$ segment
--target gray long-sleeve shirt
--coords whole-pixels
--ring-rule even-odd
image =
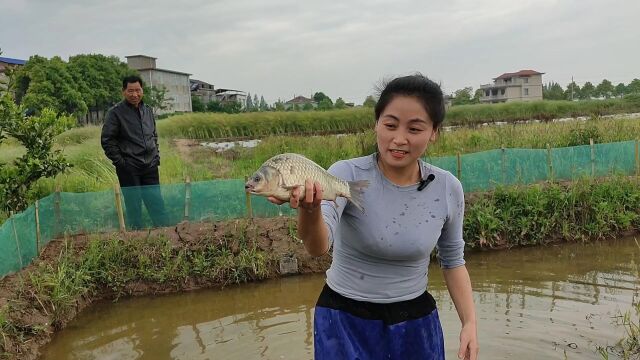
[[[421,177],[425,180],[430,173],[436,177],[423,191],[417,191],[418,184],[403,186],[394,185],[380,172],[374,155],[359,158],[337,162],[328,169],[331,174],[348,181],[369,179],[370,185],[364,192],[364,214],[343,198],[337,198],[337,207],[331,202],[323,202],[322,207],[323,216],[329,230],[329,240],[333,247],[333,261],[327,273],[327,285],[342,295],[356,300],[380,303],[388,303],[412,299],[422,294],[427,286],[427,275],[431,252],[436,246],[440,265],[444,268],[453,268],[464,264],[463,254],[464,246],[463,234],[464,196],[461,183],[449,172],[420,161]]]

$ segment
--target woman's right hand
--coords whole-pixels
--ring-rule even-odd
[[[319,182],[313,182],[308,179],[305,181],[304,192],[304,198],[300,202],[301,192],[302,191],[300,186],[296,187],[291,191],[291,195],[289,201],[291,208],[295,209],[300,208],[304,209],[310,213],[319,208],[323,197],[323,191]],[[281,205],[287,202],[273,197],[268,197],[269,201],[277,205]]]

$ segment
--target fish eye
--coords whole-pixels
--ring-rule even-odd
[[[259,180],[261,179],[260,175],[255,175],[253,179],[255,182],[261,181]]]

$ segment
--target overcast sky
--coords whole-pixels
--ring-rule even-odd
[[[125,55],[142,54],[157,57],[157,67],[191,73],[193,78],[212,83],[217,87],[237,89],[264,96],[268,102],[323,91],[334,100],[338,97],[360,105],[380,78],[406,74],[418,71],[441,83],[446,94],[466,86],[477,88],[503,73],[526,69],[544,72],[543,81],[557,81],[564,86],[574,77],[579,85],[587,81],[598,83],[605,77],[615,84],[640,77],[640,0],[446,0],[441,1],[397,0],[390,1],[366,0],[321,1],[259,0],[126,1],[66,0],[0,0],[0,46],[4,56],[25,59],[34,54],[50,57],[58,55],[67,60],[70,55],[93,53],[118,56],[125,62]]]

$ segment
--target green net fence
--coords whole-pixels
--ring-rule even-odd
[[[12,216],[0,226],[0,277],[16,271],[29,264],[50,240],[65,234],[95,233],[117,231],[123,227],[128,230],[175,225],[182,221],[216,221],[250,216],[259,217],[273,217],[295,213],[287,205],[279,206],[272,204],[262,197],[253,196],[248,199],[244,191],[244,179],[232,179],[118,189],[86,193],[74,193],[56,192],[42,199],[22,213]],[[426,157],[428,162],[451,172],[461,180],[465,192],[489,190],[499,185],[529,184],[545,180],[573,180],[586,177],[600,177],[614,175],[639,175],[638,141],[621,142],[561,148],[537,149],[501,149],[455,156],[432,158]]]

